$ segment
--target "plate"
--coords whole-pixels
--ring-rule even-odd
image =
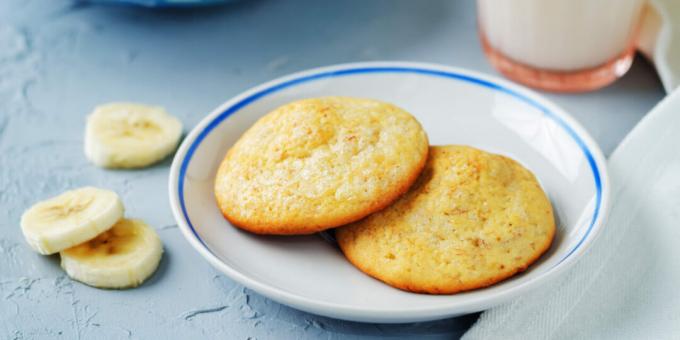
[[[609,185],[605,162],[599,147],[579,124],[560,108],[532,91],[503,80],[461,69],[430,64],[395,62],[371,62],[337,65],[293,74],[253,88],[229,100],[203,119],[187,136],[175,155],[169,179],[169,193],[172,210],[183,234],[192,246],[215,267],[234,280],[271,299],[304,311],[345,320],[392,323],[432,320],[479,311],[512,299],[543,283],[575,262],[598,234],[608,210]],[[512,157],[534,172],[551,199],[558,224],[556,237],[552,247],[539,261],[522,274],[488,288],[446,296],[416,294],[397,290],[367,276],[346,261],[338,248],[318,235],[283,237],[253,235],[231,226],[222,216],[214,200],[213,183],[216,170],[227,150],[258,118],[279,106],[297,99],[329,95],[367,97],[394,103],[415,115],[428,133],[431,144],[465,144]]]

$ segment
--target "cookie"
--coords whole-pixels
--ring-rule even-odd
[[[301,100],[281,106],[258,120],[228,151],[216,174],[214,189],[218,205],[223,214],[233,225],[255,233],[266,234],[308,234],[356,221],[391,204],[414,183],[425,164],[428,152],[428,139],[419,122],[410,114],[394,105],[374,100],[343,97],[324,97]]]
[[[430,148],[430,155],[422,174],[410,190],[391,206],[360,221],[337,229],[336,236],[339,246],[350,262],[367,274],[397,288],[414,292],[436,294],[449,294],[489,286],[524,270],[535,261],[550,247],[555,231],[555,223],[551,204],[532,173],[512,159],[465,146],[435,146]]]

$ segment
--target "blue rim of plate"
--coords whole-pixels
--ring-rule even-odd
[[[198,234],[189,218],[184,199],[184,181],[187,169],[193,155],[200,144],[211,131],[228,117],[239,110],[263,97],[292,86],[316,80],[360,74],[387,73],[407,73],[452,79],[487,88],[503,93],[520,100],[538,109],[547,117],[554,121],[569,134],[581,149],[587,159],[593,175],[596,189],[596,203],[592,218],[586,232],[579,241],[554,267],[558,265],[571,256],[583,243],[587,239],[595,225],[600,213],[602,202],[602,186],[600,172],[593,155],[576,131],[559,116],[533,99],[491,81],[456,72],[430,69],[417,67],[403,67],[378,66],[374,67],[349,67],[345,69],[339,69],[328,71],[323,71],[309,75],[305,75],[269,86],[250,95],[225,109],[211,121],[207,125],[197,136],[188,149],[181,163],[178,179],[178,196],[182,212],[189,227],[196,238],[208,252],[217,257]]]

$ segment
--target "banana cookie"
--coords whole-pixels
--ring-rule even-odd
[[[220,210],[231,223],[243,229],[262,234],[308,234],[356,221],[387,206],[405,192],[417,178],[425,164],[428,152],[428,139],[423,129],[413,116],[394,105],[374,100],[343,97],[324,97],[296,101],[280,107],[261,118],[243,135],[227,153],[217,172],[214,189]]]
[[[550,247],[555,231],[555,223],[551,204],[533,174],[512,159],[464,146],[435,146],[430,148],[430,156],[422,173],[411,189],[391,206],[360,221],[336,230],[336,238],[346,257],[360,270],[394,287],[413,292],[436,294],[449,294],[489,286],[524,270],[535,261]]]

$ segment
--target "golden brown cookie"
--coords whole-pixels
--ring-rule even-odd
[[[421,126],[412,115],[394,105],[374,100],[343,97],[325,97],[296,101],[278,108],[258,120],[235,144],[227,153],[217,173],[215,181],[215,194],[220,210],[232,224],[255,233],[268,234],[308,234],[356,221],[387,206],[405,192],[417,178],[427,159],[428,139]]]
[[[436,294],[449,294],[491,285],[524,270],[535,261],[549,248],[556,230],[551,204],[534,176],[517,162],[509,158],[464,146],[436,146],[430,148],[430,156],[423,172],[411,189],[391,206],[360,221],[336,230],[336,238],[346,257],[362,271],[394,287],[414,292]]]

